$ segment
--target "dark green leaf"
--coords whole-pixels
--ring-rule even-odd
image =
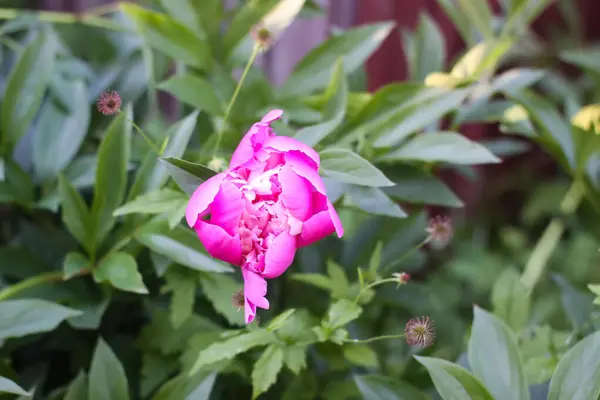
[[[494,399],[479,380],[468,371],[460,366],[441,359],[415,356],[418,362],[426,367],[437,390],[444,400],[469,400],[473,399],[490,400]]]
[[[303,59],[296,66],[293,72],[280,91],[285,95],[293,95],[309,93],[326,85],[331,67],[339,57],[343,57],[343,68],[347,75],[357,70],[378,47],[388,35],[395,24],[389,22],[382,22],[377,24],[365,25],[351,29],[338,36],[334,36],[314,49]]]
[[[219,99],[215,93],[212,85],[207,81],[200,77],[189,74],[183,75],[176,75],[161,83],[156,87],[171,94],[180,100],[190,105],[195,108],[209,113],[215,115],[222,115],[223,111],[223,107]]]
[[[178,263],[185,266],[199,271],[216,272],[230,272],[233,270],[223,263],[214,259],[206,254],[201,245],[196,234],[190,229],[178,227],[171,231],[165,224],[159,224],[151,223],[140,230],[136,236],[137,240],[156,253],[166,256]]]
[[[588,400],[597,399],[600,395],[600,332],[595,332],[582,340],[567,352],[560,361],[551,380],[550,385],[548,400],[584,399]]]
[[[59,178],[59,190],[62,207],[62,220],[69,231],[90,253],[94,247],[94,242],[91,217],[88,209],[83,199],[76,189],[61,175]]]
[[[190,373],[194,374],[204,366],[223,360],[231,359],[237,355],[249,350],[255,347],[267,345],[274,341],[274,335],[262,330],[257,330],[239,335],[221,342],[216,343],[201,351]]]
[[[0,320],[0,341],[9,338],[19,337],[54,330],[63,320],[81,315],[80,311],[65,307],[61,305],[38,299],[20,299],[18,300],[10,300],[0,301],[0,314],[2,317]]]
[[[376,375],[354,375],[354,381],[357,387],[364,399],[375,400],[425,400],[426,396],[422,394],[419,390],[404,382],[386,376]]]
[[[410,73],[410,80],[414,82],[423,82],[429,73],[440,71],[444,70],[444,66],[446,55],[445,40],[435,20],[426,14],[421,14],[417,29],[412,36],[407,32],[403,32],[403,43],[407,56]]]
[[[321,164],[320,168],[324,176],[332,178],[342,182],[359,185],[377,187],[395,185],[385,175],[368,161],[352,151],[344,149],[326,149],[320,153],[321,159]]]
[[[114,211],[113,216],[119,216],[133,213],[152,214],[158,214],[171,211],[179,208],[183,205],[186,205],[188,201],[188,197],[184,194],[178,191],[165,188],[136,197],[138,198],[125,204]]]
[[[494,38],[494,32],[492,28],[492,13],[487,2],[474,2],[467,0],[457,0],[458,5],[470,21],[483,36],[484,38],[489,39]]]
[[[4,181],[0,181],[0,203],[7,203],[14,202],[29,206],[34,200],[35,195],[33,182],[28,174],[16,163],[9,159],[4,160],[5,176]]]
[[[298,131],[294,137],[298,140],[312,147],[316,146],[319,142],[325,138],[340,126],[344,118],[346,111],[348,96],[348,85],[341,61],[339,58],[334,67],[331,80],[325,94],[329,99],[325,107],[324,118],[326,122],[304,128]]]
[[[575,288],[562,276],[556,274],[551,277],[560,289],[561,300],[564,310],[575,329],[581,329],[587,324],[592,316],[593,307],[593,296],[586,292],[581,291]]]
[[[211,66],[211,62],[210,49],[204,37],[200,36],[175,20],[164,14],[151,11],[130,3],[121,3],[120,7],[123,12],[135,22],[138,31],[142,36],[148,45],[176,60],[181,61],[188,65],[202,69],[209,70]]]
[[[167,284],[161,290],[161,292],[171,292],[172,294],[170,309],[170,317],[172,325],[176,329],[180,327],[192,314],[195,301],[196,287],[195,272],[177,266],[173,266],[168,269],[164,276]]]
[[[344,198],[344,205],[349,206],[354,206],[371,214],[389,216],[397,218],[403,218],[407,215],[398,204],[388,197],[382,189],[363,186],[352,185],[348,190]]]
[[[165,162],[173,166],[197,177],[204,181],[207,180],[217,173],[202,164],[193,163],[185,160],[174,158],[162,158],[161,161]]]
[[[53,73],[57,46],[54,34],[50,31],[43,31],[31,42],[27,46],[14,66],[7,80],[0,118],[1,143],[5,151],[10,151],[13,147],[26,132],[37,112]]]
[[[520,279],[520,275],[516,269],[512,268],[508,268],[500,276],[492,288],[491,301],[496,315],[501,318],[517,333],[528,323],[531,301],[527,289]]]
[[[18,395],[23,396],[30,396],[30,394],[10,379],[0,376],[0,393],[9,393]]]
[[[382,160],[391,160],[396,161],[401,160],[431,162],[444,162],[462,165],[472,165],[494,163],[498,163],[501,161],[485,147],[477,143],[470,140],[458,133],[452,132],[436,132],[417,135],[414,139],[408,141],[398,149],[391,152],[382,157]]]
[[[76,252],[69,252],[66,256],[63,265],[63,276],[65,280],[67,280],[82,273],[82,272],[91,267],[91,263],[85,256],[80,253]]]
[[[93,357],[89,373],[88,396],[88,400],[129,400],[129,395],[128,384],[124,369],[120,361],[107,344],[100,338],[97,344]]]
[[[256,399],[261,394],[267,391],[276,381],[277,377],[283,366],[283,349],[278,345],[273,344],[267,347],[255,364],[252,373],[252,382],[253,390],[252,399]]]
[[[42,109],[32,145],[33,156],[32,158],[34,169],[38,178],[43,181],[53,178],[69,164],[76,155],[87,133],[90,120],[90,108],[87,100],[88,96],[86,88],[82,81],[64,82],[64,89],[68,91],[73,104],[73,109],[66,111],[53,100],[47,101]]]
[[[192,392],[187,396],[185,400],[209,400],[217,375],[217,372],[213,372],[202,380],[200,384],[194,388]]]
[[[102,259],[94,270],[93,275],[96,282],[108,282],[115,287],[122,290],[142,294],[147,294],[148,292],[141,275],[138,271],[137,263],[134,257],[127,253],[120,252],[111,253]]]
[[[242,289],[243,285],[232,278],[231,276],[222,274],[203,274],[199,276],[199,281],[204,294],[213,305],[216,311],[225,317],[230,324],[240,326],[244,324],[244,316],[242,312],[234,307],[231,301],[232,295]]]
[[[84,371],[80,371],[77,375],[75,379],[71,383],[63,400],[80,400],[86,398],[88,392],[88,388],[87,377]]]
[[[468,345],[468,355],[469,363],[475,376],[481,380],[494,398],[504,399],[529,400],[529,394],[517,346],[517,342],[513,334],[503,321],[478,307],[474,307],[474,321],[471,335]]]

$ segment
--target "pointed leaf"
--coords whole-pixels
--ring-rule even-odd
[[[331,306],[328,312],[327,317],[325,322],[328,328],[332,331],[347,324],[360,316],[362,312],[362,308],[358,304],[346,299],[341,299],[331,305]]]
[[[93,357],[89,373],[88,396],[88,400],[129,400],[128,382],[122,364],[104,340],[99,338]]]
[[[279,345],[272,344],[265,350],[255,364],[252,373],[252,382],[253,390],[252,399],[256,399],[261,394],[265,392],[275,383],[280,372],[283,366],[283,351]]]
[[[359,185],[376,187],[385,186],[392,186],[395,184],[387,178],[383,173],[368,161],[352,151],[344,149],[328,149],[320,152],[321,160],[321,170],[323,175],[337,180],[343,182]]]
[[[94,270],[93,275],[96,282],[108,282],[115,287],[122,290],[142,294],[147,294],[148,292],[141,275],[138,271],[137,263],[134,257],[127,253],[120,252],[111,253],[102,259]]]
[[[178,191],[165,188],[159,190],[153,191],[137,197],[136,199],[125,204],[114,211],[113,216],[127,215],[132,213],[151,214],[158,214],[168,212],[179,208],[183,205],[186,205],[189,199],[186,195]]]
[[[77,375],[75,379],[71,383],[63,400],[79,400],[83,399],[87,397],[88,389],[87,376],[84,371],[80,371]]]
[[[62,220],[69,231],[88,251],[92,250],[94,244],[92,228],[93,227],[89,211],[83,199],[77,190],[61,175],[59,178],[59,190],[62,207]]]
[[[428,398],[418,390],[407,383],[385,376],[372,374],[368,375],[354,375],[354,381],[360,393],[364,399],[375,400],[402,400],[406,399],[415,400],[424,400]]]
[[[213,115],[223,115],[223,107],[219,99],[215,93],[212,85],[204,79],[190,74],[184,74],[182,75],[174,75],[167,80],[158,84],[157,88],[171,94],[180,100],[200,110],[205,111]]]

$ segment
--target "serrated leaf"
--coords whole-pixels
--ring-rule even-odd
[[[102,259],[94,270],[93,275],[96,282],[108,282],[115,287],[122,290],[140,294],[147,294],[148,290],[144,284],[141,274],[138,271],[138,266],[134,257],[128,253],[120,252],[111,253]]]
[[[294,374],[298,375],[307,366],[306,361],[306,353],[307,349],[306,346],[294,345],[296,346],[286,346],[284,349],[284,363]]]
[[[243,288],[243,284],[235,280],[230,276],[222,274],[201,274],[198,279],[204,294],[212,304],[216,311],[225,317],[230,324],[240,326],[244,325],[244,317],[243,313],[232,305],[231,299],[233,294]]]
[[[88,400],[129,400],[128,382],[122,364],[104,340],[100,338],[96,346],[92,360],[89,373],[88,396]]]
[[[325,323],[330,330],[332,331],[347,324],[352,321],[358,318],[362,312],[362,308],[356,303],[346,299],[341,299],[334,303],[333,303],[329,309]]]
[[[272,344],[267,348],[256,362],[252,372],[252,382],[253,390],[252,399],[256,399],[261,394],[267,391],[276,381],[277,377],[283,366],[283,351],[279,345]]]
[[[176,329],[180,327],[192,314],[195,301],[196,285],[196,274],[192,271],[181,268],[176,268],[170,267],[164,276],[167,284],[161,290],[172,294],[170,309],[170,317],[172,325]]]
[[[294,309],[290,309],[283,312],[277,316],[271,321],[270,322],[266,329],[267,331],[271,332],[276,331],[284,326],[288,320],[296,310]]]
[[[0,341],[9,338],[13,338],[50,331],[55,329],[63,320],[81,315],[80,311],[57,304],[43,300],[35,299],[19,299],[17,300],[8,300],[0,301],[0,314],[2,317],[0,320]]]

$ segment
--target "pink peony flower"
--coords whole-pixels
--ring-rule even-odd
[[[263,117],[261,121],[253,125],[235,150],[227,170],[214,176],[199,186],[191,197],[186,210],[186,218],[190,227],[194,228],[209,254],[216,258],[241,267],[244,281],[244,306],[246,323],[253,322],[257,307],[268,309],[266,278],[273,279],[283,274],[293,261],[296,249],[310,244],[336,232],[338,237],[343,237],[343,226],[332,204],[327,197],[325,187],[318,173],[320,161],[318,153],[310,147],[292,138],[275,135],[269,124],[282,116],[282,110],[272,110]]]

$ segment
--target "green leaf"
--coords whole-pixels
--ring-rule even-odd
[[[73,277],[77,276],[87,269],[91,267],[91,263],[83,254],[76,252],[69,252],[66,256],[63,265],[63,279],[67,280]]]
[[[34,201],[35,195],[35,187],[29,175],[16,163],[9,159],[4,160],[5,176],[4,181],[0,181],[0,203],[5,203],[16,202],[20,204],[29,206]]]
[[[375,24],[362,26],[350,29],[340,35],[332,37],[314,49],[297,64],[293,72],[281,89],[282,97],[306,94],[325,86],[327,82],[331,65],[335,63],[338,58],[342,57],[345,74],[350,74],[357,70],[381,44],[395,25],[391,22],[382,22]]]
[[[8,393],[15,394],[21,396],[31,396],[31,394],[26,391],[10,379],[0,376],[0,393]]]
[[[100,337],[95,349],[89,373],[88,396],[88,400],[129,400],[129,395],[128,384],[124,369],[120,361],[103,339]]]
[[[306,346],[302,346],[298,345],[294,346],[289,346],[289,345],[284,348],[284,363],[294,374],[298,375],[301,371],[307,367],[306,360]]]
[[[155,154],[150,152],[141,167],[135,181],[128,195],[128,201],[141,194],[161,188],[168,180],[169,174],[164,164],[159,161]],[[171,126],[166,133],[169,138],[169,142],[163,153],[163,157],[181,157],[188,145],[195,128],[199,112],[195,111]]]
[[[63,82],[64,89],[68,92],[73,105],[71,110],[64,110],[53,98],[47,101],[40,112],[39,121],[33,140],[32,147],[33,154],[32,159],[36,175],[42,182],[56,177],[73,159],[76,155],[87,133],[91,115],[88,99],[88,94],[85,86],[82,81]]]
[[[552,278],[560,290],[560,296],[562,304],[566,314],[574,328],[578,330],[583,329],[591,319],[594,306],[593,305],[593,296],[574,287],[562,276],[554,274]]]
[[[429,15],[424,13],[420,17],[419,24],[414,34],[403,32],[403,42],[408,61],[409,72],[410,80],[414,82],[423,82],[429,73],[443,71],[446,55],[445,40],[436,22]]]
[[[596,296],[593,303],[596,304],[600,304],[600,284],[588,284],[588,289],[593,292]]]
[[[131,107],[128,108],[124,115],[120,115],[115,118],[107,130],[98,150],[98,161],[94,191],[94,198],[92,206],[92,213],[96,226],[95,238],[96,244],[100,245],[114,225],[115,221],[112,215],[114,211],[122,202],[125,196],[127,184],[127,167],[130,156],[131,134],[131,125],[125,117],[132,118]]]
[[[197,109],[205,111],[213,115],[223,115],[223,107],[219,99],[215,93],[211,84],[205,79],[189,74],[175,75],[171,77],[157,86],[158,89],[166,91],[185,103],[186,103]]]
[[[494,398],[506,399],[529,400],[529,394],[517,346],[517,342],[513,334],[503,321],[493,315],[478,307],[474,307],[474,319],[471,336],[468,345],[468,355],[469,363],[475,376],[481,380]]]
[[[202,37],[204,31],[199,14],[204,10],[200,7],[200,3],[194,0],[160,0],[160,4],[165,11],[176,20],[184,25],[199,36]],[[205,3],[201,4],[205,6]]]
[[[234,307],[231,300],[233,294],[243,288],[242,284],[234,279],[230,276],[223,274],[200,274],[199,281],[205,296],[210,301],[217,312],[225,317],[230,324],[240,326],[244,325],[244,314]]]
[[[75,379],[71,382],[63,400],[80,400],[86,398],[88,391],[88,385],[86,373],[80,370]]]
[[[138,270],[137,262],[133,256],[127,253],[121,252],[116,252],[109,254],[100,261],[97,267],[93,270],[93,275],[96,282],[108,282],[113,286],[121,290],[141,294],[147,294],[148,290],[144,284],[142,277]]]
[[[550,383],[548,400],[587,399],[591,400],[596,399],[600,396],[600,332],[595,332],[579,342],[562,357],[553,375]]]
[[[210,48],[204,37],[199,36],[197,32],[192,31],[167,15],[151,11],[130,3],[121,3],[120,8],[126,15],[132,19],[135,24],[138,31],[144,39],[147,44],[175,60],[180,61],[190,66],[208,70],[211,68],[211,59]]]
[[[368,368],[376,368],[379,364],[376,352],[366,345],[358,344],[348,344],[343,347],[344,358],[350,362],[355,365],[362,366]]]
[[[491,298],[491,302],[494,309],[494,314],[503,319],[514,332],[518,333],[527,323],[529,317],[531,302],[527,289],[520,279],[520,275],[516,269],[512,268],[508,268],[497,279],[492,289]]]
[[[502,28],[501,35],[506,37],[511,36],[520,36],[525,33],[530,24],[534,20],[551,4],[553,0],[546,0],[528,1],[520,0],[516,6],[513,6],[508,18]]]
[[[459,133],[451,132],[434,132],[417,135],[399,148],[385,155],[381,160],[394,161],[404,160],[411,161],[434,162],[445,162],[460,165],[473,165],[493,163],[499,163],[501,160],[494,155],[485,147],[475,142],[468,139]]]
[[[164,223],[151,223],[140,229],[136,235],[136,239],[145,246],[157,253],[168,257],[177,263],[195,270],[202,271],[223,273],[233,271],[230,267],[223,263],[214,259],[206,254],[196,235],[192,230],[181,227],[177,227],[172,230]]]
[[[341,299],[331,305],[327,314],[325,325],[332,331],[343,326],[356,319],[362,314],[362,308],[358,304],[346,299]]]
[[[217,173],[205,166],[180,159],[174,158],[161,158],[160,161],[166,166],[169,173],[173,179],[181,189],[191,196],[197,187],[203,182],[209,179]]]
[[[368,270],[371,275],[374,276],[376,275],[378,270],[381,265],[382,252],[383,248],[383,243],[382,241],[378,241],[371,255],[369,262],[369,268]]]
[[[407,383],[385,376],[371,374],[367,375],[354,375],[354,381],[360,393],[364,399],[375,400],[403,400],[407,399],[414,400],[424,400],[428,398],[420,391]]]
[[[255,347],[266,345],[271,343],[275,340],[273,335],[263,330],[258,330],[245,333],[226,340],[211,345],[207,348],[201,351],[190,373],[192,375],[199,371],[203,367],[219,361],[231,359],[237,355],[247,351]]]
[[[43,300],[35,299],[20,299],[16,300],[8,300],[0,301],[0,314],[2,317],[0,320],[0,341],[5,339],[25,336],[54,330],[62,321],[69,318],[78,316],[82,314],[80,311],[76,310]]]
[[[296,310],[294,309],[288,309],[277,316],[271,321],[270,322],[266,329],[267,331],[271,332],[276,331],[283,327],[288,321],[288,320]]]
[[[171,292],[172,296],[170,310],[170,317],[173,327],[177,329],[192,315],[195,302],[196,285],[195,274],[193,271],[179,267],[170,267],[165,274],[166,285],[160,290],[166,292]]]
[[[388,197],[382,189],[362,186],[352,185],[347,191],[344,200],[344,206],[354,206],[369,213],[377,215],[390,216],[396,218],[405,218],[407,215],[397,203]]]
[[[185,400],[209,400],[217,375],[217,372],[213,372],[202,380],[200,384],[198,385],[187,395]]]
[[[426,357],[414,356],[417,361],[426,367],[438,392],[444,400],[469,400],[473,399],[490,400],[494,399],[483,384],[474,376],[470,372],[458,365],[441,359]]]
[[[438,90],[423,93],[426,98],[421,101],[416,102],[410,106],[402,107],[392,114],[390,118],[383,123],[379,128],[374,131],[376,137],[373,143],[374,148],[391,147],[400,143],[408,136],[431,124],[444,116],[448,113],[460,107],[466,97],[469,93],[469,89],[457,89],[449,91],[445,90],[440,91]],[[433,98],[429,97],[435,94]]]
[[[332,178],[342,182],[359,185],[377,187],[395,185],[385,175],[368,161],[352,151],[344,149],[328,149],[320,152],[321,162],[321,170],[324,176]]]
[[[600,73],[600,48],[586,48],[583,52],[582,49],[570,49],[561,51],[559,55],[560,59],[566,62],[577,66],[587,71],[596,73]]]
[[[494,37],[494,33],[492,26],[493,14],[489,7],[487,2],[475,2],[468,0],[456,0],[463,12],[473,24],[476,28],[486,39],[490,39]]]
[[[178,191],[166,188],[147,193],[137,197],[136,199],[125,204],[114,211],[113,216],[119,216],[133,213],[150,214],[158,214],[172,211],[186,205],[189,199],[186,195]]]
[[[38,110],[53,73],[57,48],[57,44],[54,34],[50,31],[44,30],[32,41],[25,47],[18,60],[12,69],[6,82],[4,100],[0,114],[0,130],[2,134],[0,138],[2,147],[7,154],[25,133],[29,127]]]
[[[324,275],[315,273],[298,273],[290,276],[291,279],[306,283],[310,285],[314,286],[318,288],[330,291],[333,290],[333,284],[330,278]]]
[[[223,42],[228,54],[235,48],[236,48],[242,39],[247,36],[253,26],[258,23],[265,14],[276,4],[276,0],[251,0],[246,2],[234,16],[224,37]]]
[[[329,276],[332,287],[332,297],[337,298],[343,297],[348,294],[349,288],[349,283],[344,269],[334,262],[329,260],[327,263],[327,272]]]
[[[77,190],[61,175],[59,177],[59,190],[62,207],[62,220],[69,231],[90,253],[94,247],[91,216],[86,204]]]
[[[255,364],[252,373],[252,382],[253,390],[252,399],[256,399],[261,394],[266,392],[276,381],[277,377],[283,366],[283,361],[284,355],[283,351],[279,345],[273,344],[267,347]]]
[[[329,97],[325,106],[324,115],[325,122],[301,129],[296,134],[294,138],[312,147],[314,147],[321,141],[337,129],[343,121],[345,116],[348,98],[348,89],[347,80],[343,68],[341,60],[339,58],[334,67],[331,80],[324,94]]]

